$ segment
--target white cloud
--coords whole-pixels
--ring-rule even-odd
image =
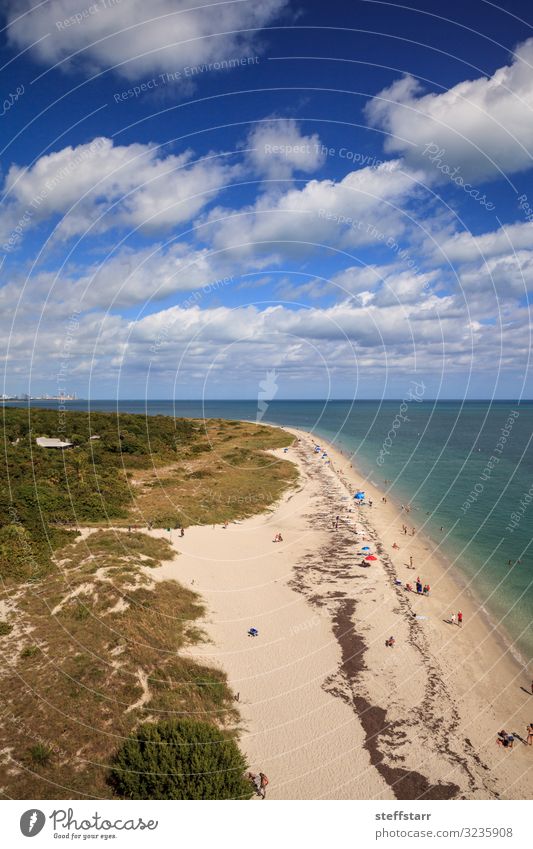
[[[248,56],[253,48],[254,33],[271,21],[286,5],[287,0],[246,0],[242,3],[222,0],[157,0],[95,0],[84,4],[77,0],[49,0],[45,3],[34,0],[7,0],[8,35],[12,44],[23,49],[33,44],[32,53],[40,62],[49,65],[65,60],[64,67],[81,67],[93,73],[117,65],[117,72],[131,80],[147,75],[161,72],[184,73],[185,68]]]
[[[459,277],[461,286],[466,289],[489,293],[496,293],[499,299],[512,298],[520,298],[533,291],[533,251],[522,250],[514,253],[490,258],[480,265],[471,265],[460,270]]]
[[[77,299],[79,307],[86,309],[97,307],[115,309],[146,301],[156,301],[178,293],[183,293],[182,301],[187,300],[187,293],[197,289],[199,299],[230,284],[232,280],[229,267],[224,267],[222,259],[210,257],[208,250],[195,250],[185,243],[178,243],[166,248],[158,244],[139,250],[125,248],[100,265],[87,269],[77,279],[72,289],[72,297]],[[65,292],[62,284],[58,296]]]
[[[115,226],[141,229],[149,232],[168,228],[192,219],[236,173],[238,166],[231,166],[225,159],[213,156],[194,162],[190,151],[177,155],[165,153],[152,144],[115,145],[109,138],[99,138],[88,144],[67,148],[41,157],[29,169],[12,164],[7,173],[4,186],[5,201],[0,219],[0,230],[2,241],[9,238],[21,217],[28,213],[27,229],[54,216],[63,216],[58,234],[68,237],[85,232],[91,223],[96,222],[93,233]]]
[[[264,195],[255,204],[233,213],[226,209],[214,209],[210,215],[211,226],[207,231],[216,246],[230,249],[237,253],[244,255],[263,250],[262,243],[267,243],[266,249],[279,251],[286,255],[310,251],[316,245],[331,244],[348,249],[358,245],[386,242],[388,238],[397,237],[407,225],[400,206],[416,193],[415,175],[402,169],[398,161],[352,171],[341,180],[311,180],[302,188],[292,188],[280,196]]]
[[[438,245],[437,249],[433,243],[426,246],[428,253],[433,253],[437,261],[443,261],[463,263],[508,253],[512,251],[530,248],[533,244],[533,223],[525,222],[506,225],[494,231],[475,235],[468,231],[459,232],[443,238],[436,233],[434,237]]]
[[[321,142],[318,134],[303,135],[296,121],[292,119],[272,119],[254,128],[248,137],[247,144],[249,161],[256,172],[271,180],[288,180],[295,172],[312,173],[322,166],[325,157],[321,150]]]
[[[510,65],[500,68],[491,76],[461,82],[446,92],[423,94],[421,85],[409,76],[395,82],[370,101],[366,108],[366,115],[371,124],[391,133],[384,146],[389,153],[402,153],[410,165],[424,168],[428,174],[437,177],[442,175],[423,153],[426,147],[432,145],[444,151],[440,158],[450,169],[459,168],[463,178],[482,180],[501,176],[499,168],[505,175],[529,169],[533,164],[531,152],[533,145],[533,39],[528,39],[517,48]]]
[[[365,306],[350,297],[331,307],[296,308],[282,305],[266,308],[260,304],[236,307],[173,306],[136,321],[97,311],[80,315],[65,355],[68,313],[52,301],[43,308],[35,303],[35,289],[27,292],[10,333],[12,313],[0,309],[0,328],[5,347],[9,339],[9,380],[27,374],[31,364],[34,382],[51,391],[55,372],[67,358],[69,388],[88,394],[85,381],[92,368],[96,383],[92,393],[113,391],[109,381],[116,381],[142,395],[147,377],[170,392],[175,376],[198,394],[215,395],[221,389],[248,392],[269,367],[279,369],[285,392],[290,395],[290,387],[320,386],[327,393],[328,381],[353,380],[358,368],[366,378],[394,373],[400,375],[422,368],[426,373],[494,372],[496,365],[515,373],[526,366],[529,354],[529,324],[526,310],[512,304],[501,308],[499,314],[488,304],[486,294],[477,291],[438,296],[431,292],[416,298],[415,282],[406,278],[395,280],[397,298],[386,298],[386,288],[378,288],[375,299]],[[7,306],[16,304],[16,285],[7,294]],[[49,281],[41,280],[42,295]]]

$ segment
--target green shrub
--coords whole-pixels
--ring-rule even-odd
[[[251,783],[244,777],[246,762],[235,741],[231,736],[208,723],[188,719],[143,724],[126,742],[117,753],[110,777],[110,782],[119,796],[129,799],[231,799],[251,798]]]
[[[28,658],[32,658],[40,654],[40,648],[36,645],[32,645],[30,646],[26,646],[21,652],[20,657],[25,659]]]
[[[0,636],[3,636],[8,634],[12,631],[13,627],[13,626],[8,623],[4,621],[0,621]]]
[[[50,764],[52,757],[52,749],[48,746],[41,743],[37,743],[28,750],[30,762],[35,765],[45,767]]]
[[[31,543],[31,537],[28,531],[20,525],[14,524],[9,524],[0,529],[0,577],[5,578],[13,578],[17,580],[26,580],[33,576],[34,561]]]

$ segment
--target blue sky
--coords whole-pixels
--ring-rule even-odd
[[[529,3],[513,1],[503,10],[483,0],[467,3],[422,2],[411,8],[396,3],[263,0],[206,3],[171,0],[50,0],[44,3],[5,0],[0,59],[3,79],[0,234],[3,393],[56,393],[59,389],[86,397],[257,397],[259,383],[275,371],[279,397],[401,397],[412,379],[423,380],[431,397],[531,397],[529,293],[533,279],[533,23]]]

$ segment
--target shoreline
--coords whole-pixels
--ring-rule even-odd
[[[466,625],[461,629],[444,621],[461,593],[422,534],[399,538],[400,552],[391,551],[392,539],[399,537],[397,507],[377,501],[381,495],[373,484],[365,487],[374,507],[353,507],[353,490],[362,477],[338,449],[300,429],[285,427],[296,439],[291,448],[268,453],[297,463],[300,481],[266,512],[227,527],[191,526],[183,539],[170,535],[179,557],[157,570],[162,578],[173,578],[199,592],[207,608],[204,626],[210,642],[194,649],[193,654],[223,668],[238,699],[242,720],[241,745],[253,770],[263,769],[270,777],[269,797],[284,799],[530,798],[531,750],[517,741],[512,755],[494,744],[500,727],[523,734],[532,703],[519,692],[524,677],[468,598],[460,597]],[[433,588],[429,598],[408,593],[393,582],[412,580],[418,567]],[[369,569],[359,569],[354,544],[365,537],[379,559]],[[319,441],[328,452],[333,468],[314,454],[313,444]],[[415,571],[407,570],[406,551],[415,554]],[[330,527],[335,513],[343,517],[339,532]],[[259,638],[248,638],[247,629],[253,625],[259,629]],[[392,633],[397,641],[393,650],[383,644]],[[284,542],[273,546],[272,537],[281,530]]]
[[[493,638],[501,642],[501,648],[510,653],[512,661],[516,663],[518,673],[528,675],[528,667],[530,663],[513,644],[512,638],[503,625],[494,621],[493,616],[466,577],[440,548],[438,542],[428,532],[416,530],[416,535],[423,541],[434,547],[431,553],[432,558],[440,562],[444,577],[457,585],[458,591],[466,593],[470,602],[485,620],[486,627],[490,631]],[[344,463],[349,463],[350,469],[342,469],[345,474],[352,473],[354,480],[363,480],[366,487],[371,486],[377,494],[378,498],[383,498],[384,490],[377,484],[337,447],[326,439],[321,437],[322,442],[336,459],[339,467]],[[392,497],[386,494],[387,502],[397,513],[397,519],[402,518],[401,505]],[[314,442],[314,435],[307,431],[295,428],[285,428],[292,432],[309,436]],[[415,521],[417,517],[413,517],[409,522]]]
[[[500,631],[493,627],[487,613],[470,592],[459,600],[459,595],[466,590],[457,579],[457,570],[449,565],[440,551],[431,551],[434,541],[417,531],[415,537],[405,536],[391,526],[401,524],[403,519],[412,523],[393,502],[381,503],[382,492],[354,467],[350,460],[326,439],[317,438],[302,429],[286,428],[303,440],[307,440],[309,445],[320,444],[331,460],[332,472],[352,492],[363,483],[368,496],[373,502],[373,507],[354,508],[366,526],[374,531],[377,544],[392,566],[390,586],[414,604],[421,602],[426,612],[430,611],[442,620],[438,625],[439,633],[430,635],[430,647],[435,661],[443,661],[445,666],[444,683],[451,683],[461,695],[455,704],[464,707],[467,715],[471,715],[472,700],[477,701],[477,710],[472,714],[485,722],[491,721],[483,736],[486,744],[493,746],[492,735],[497,733],[498,729],[516,722],[518,712],[522,717],[520,724],[528,722],[525,704],[516,710],[516,702],[521,700],[513,693],[520,689],[520,683],[529,684],[524,667],[517,660]],[[413,573],[426,571],[431,576],[432,596],[425,599],[392,584],[392,578],[415,583],[402,553],[407,540],[407,549],[421,555],[421,561],[414,568]],[[447,613],[453,602],[459,602],[465,616],[465,628],[458,628],[446,623]],[[459,657],[455,657],[454,646],[455,641],[462,641]],[[399,552],[391,548],[392,539],[401,543]],[[464,666],[468,681],[461,680],[460,670]],[[435,601],[436,594],[446,596],[446,601]],[[467,630],[470,637],[465,640]]]
[[[532,664],[514,644],[512,636],[505,626],[496,621],[491,611],[486,608],[485,603],[479,596],[471,580],[455,564],[445,552],[441,550],[439,542],[429,532],[417,530],[417,535],[432,547],[431,557],[439,561],[444,575],[457,585],[458,591],[466,594],[470,602],[484,619],[487,628],[495,639],[500,641],[503,649],[510,654],[513,661],[517,664],[518,670],[521,674],[528,675],[528,667]],[[352,473],[354,478],[364,482],[366,487],[371,486],[376,492],[379,500],[385,495],[385,491],[380,484],[375,483],[363,470],[354,463],[350,455],[345,455],[340,447],[332,443],[325,437],[319,437],[332,455],[336,457],[338,467],[347,462],[350,469],[343,469],[344,474]],[[396,510],[398,518],[402,517],[401,506],[394,496],[386,494],[387,502]],[[315,441],[315,434],[299,428],[286,427],[288,431],[305,435]],[[409,522],[417,520],[416,514]]]

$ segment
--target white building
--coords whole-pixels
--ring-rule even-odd
[[[36,438],[36,442],[39,447],[48,448],[62,449],[72,447],[73,443],[55,438],[41,437]]]

